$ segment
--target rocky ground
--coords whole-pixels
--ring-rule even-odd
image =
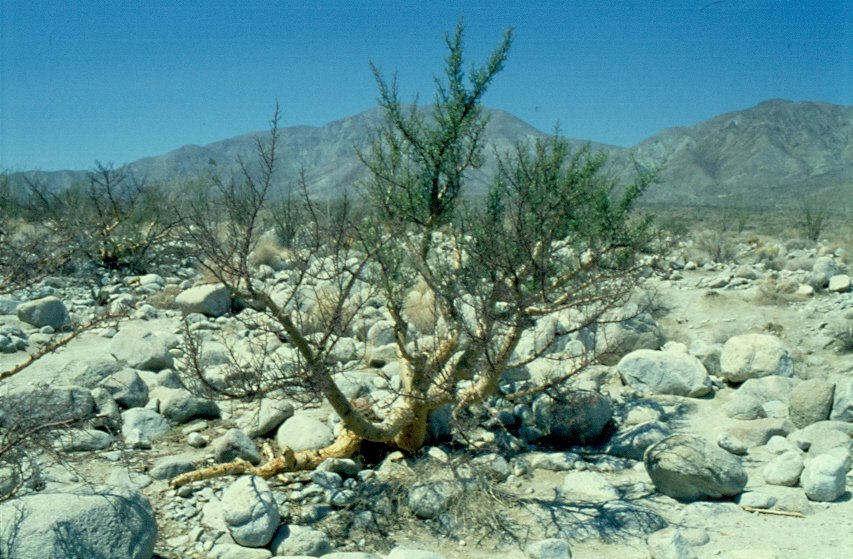
[[[305,555],[344,558],[528,558],[853,557],[853,502],[847,489],[853,426],[853,293],[850,289],[849,247],[792,247],[765,240],[739,242],[730,254],[712,254],[687,241],[647,280],[636,304],[650,310],[609,333],[625,342],[625,353],[580,375],[573,384],[572,417],[547,398],[515,406],[499,398],[469,416],[463,438],[433,444],[414,457],[366,452],[356,460],[330,460],[318,470],[268,479],[226,476],[170,489],[169,479],[200,466],[241,458],[261,463],[267,447],[311,448],[330,443],[339,425],[328,409],[268,398],[258,402],[213,401],[186,391],[176,371],[186,358],[181,315],[188,315],[189,329],[204,339],[203,365],[227,378],[229,358],[248,368],[257,343],[271,344],[228,313],[228,297],[213,287],[195,287],[200,278],[188,268],[171,274],[105,278],[100,295],[70,278],[52,278],[0,302],[0,371],[9,370],[58,336],[69,318],[86,318],[99,296],[115,310],[127,309],[131,318],[89,331],[0,384],[0,426],[17,413],[98,415],[80,428],[66,430],[50,444],[62,453],[32,452],[43,471],[0,509],[0,557],[42,557],[47,540],[109,546],[115,557],[178,557],[259,558]],[[338,377],[348,394],[376,403],[393,396],[396,376],[378,317],[340,346],[340,362],[362,363]],[[558,316],[537,323],[534,342],[554,343],[554,353],[508,375],[508,384],[549,375],[583,338],[564,336]],[[8,467],[0,475],[0,494],[13,488],[17,473]],[[578,444],[559,448],[553,444],[567,424]],[[270,351],[287,353],[279,341]]]

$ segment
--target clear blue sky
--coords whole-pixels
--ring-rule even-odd
[[[853,0],[777,0],[457,1],[217,1],[150,1],[0,0],[0,170],[90,168],[95,160],[120,164],[192,143],[201,145],[266,127],[277,97],[283,107],[283,125],[319,125],[369,109],[376,105],[376,88],[368,64],[371,59],[389,75],[396,70],[405,100],[420,91],[422,103],[432,100],[433,77],[441,72],[445,33],[464,15],[468,60],[482,62],[509,25],[515,27],[515,42],[505,71],[497,78],[485,105],[510,111],[545,132],[559,121],[566,136],[628,146],[665,127],[693,124],[724,112],[746,108],[770,98],[824,101],[853,106]]]

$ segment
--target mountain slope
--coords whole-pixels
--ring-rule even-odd
[[[690,127],[667,129],[650,137],[631,149],[629,154],[642,163],[664,162],[666,168],[662,174],[662,183],[651,192],[649,198],[659,202],[717,204],[735,203],[756,206],[789,203],[803,196],[818,193],[848,195],[853,202],[853,108],[824,103],[771,100],[745,110],[724,114]]]
[[[741,111],[724,114],[692,126],[665,129],[629,149],[593,143],[593,149],[608,152],[611,172],[628,179],[638,163],[645,166],[664,165],[660,183],[652,187],[645,197],[648,202],[674,204],[769,206],[791,205],[804,196],[820,195],[853,209],[853,107],[814,102],[771,100]],[[301,168],[310,191],[318,196],[336,196],[367,176],[356,150],[369,148],[370,130],[380,123],[381,111],[377,108],[318,127],[302,126],[281,128],[279,175],[276,182],[285,189],[296,184]],[[224,176],[235,169],[239,158],[252,162],[255,138],[268,139],[269,132],[246,134],[203,146],[188,145],[156,157],[143,158],[127,166],[134,175],[146,180],[167,183],[203,176],[213,171]],[[490,120],[486,133],[485,165],[471,173],[472,193],[482,192],[496,169],[495,153],[507,153],[517,142],[526,142],[544,134],[505,111],[487,110]],[[86,178],[81,170],[34,174],[57,188]],[[584,144],[579,141],[571,142],[577,147]]]

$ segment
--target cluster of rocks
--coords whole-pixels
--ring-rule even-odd
[[[430,446],[416,459],[393,453],[376,464],[332,458],[310,473],[269,480],[251,476],[223,478],[170,490],[167,481],[200,466],[242,459],[257,465],[263,461],[263,438],[295,450],[325,447],[341,430],[339,418],[327,408],[306,408],[287,398],[272,395],[252,404],[218,402],[188,391],[176,371],[185,356],[181,337],[184,324],[203,343],[200,358],[208,382],[228,384],[239,367],[254,367],[253,353],[259,344],[277,357],[293,356],[289,344],[230,315],[236,303],[221,285],[194,285],[192,269],[165,278],[155,274],[105,280],[100,287],[104,306],[131,317],[115,330],[109,326],[41,361],[0,388],[0,427],[7,427],[25,412],[30,422],[49,418],[77,423],[52,441],[63,452],[90,459],[79,467],[88,477],[45,463],[31,487],[0,507],[0,542],[17,557],[44,557],[44,548],[30,550],[31,534],[54,533],[56,550],[69,542],[103,557],[151,557],[155,549],[163,556],[256,557],[321,556],[336,559],[399,558],[441,559],[440,553],[400,546],[383,555],[342,550],[365,547],[378,525],[400,517],[399,502],[411,514],[461,539],[470,527],[460,526],[452,513],[461,496],[484,481],[517,489],[542,475],[557,475],[560,498],[612,507],[629,491],[652,492],[683,502],[730,499],[751,508],[810,513],[812,503],[832,503],[845,496],[853,430],[853,382],[842,373],[822,378],[803,375],[793,353],[778,336],[764,333],[731,336],[723,343],[698,339],[689,344],[668,342],[656,320],[631,304],[622,309],[622,320],[593,329],[578,329],[571,311],[543,317],[523,336],[514,356],[527,364],[507,371],[501,383],[502,394],[556,379],[591,353],[616,348],[604,365],[587,369],[569,387],[513,403],[500,396],[471,411],[464,438],[469,454],[461,468],[445,447]],[[380,305],[367,305],[351,337],[339,339],[333,356],[345,371],[335,376],[345,395],[382,405],[392,402],[400,385],[393,330]],[[56,278],[0,303],[0,352],[22,351],[47,343],[76,319],[87,316],[96,302],[87,290]],[[834,299],[832,305],[853,305],[835,258],[817,256],[811,269],[790,272]],[[676,546],[685,558],[708,539],[653,522],[648,544],[651,557],[663,557]],[[715,402],[725,420],[701,432],[679,431],[673,410],[686,401]],[[571,557],[570,534],[556,529],[524,549],[527,558]],[[719,264],[711,264],[692,288],[741,289],[762,278],[737,272],[719,286],[706,273],[727,275]],[[456,434],[447,409],[431,417],[430,431],[436,445]],[[667,281],[675,285],[700,266],[675,258]],[[350,528],[347,539],[331,539],[327,528],[345,521]],[[615,471],[631,472],[636,482],[631,488],[608,477]],[[268,271],[271,285],[287,277],[287,271]],[[176,296],[167,306],[151,303],[169,291]],[[805,304],[827,304],[820,296]],[[55,514],[40,514],[49,505]]]

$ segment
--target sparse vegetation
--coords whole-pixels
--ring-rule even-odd
[[[27,176],[22,177],[23,184],[16,185],[19,193],[15,199],[16,212],[63,247],[68,264],[79,270],[93,264],[111,270],[145,271],[155,259],[165,259],[163,250],[173,239],[169,236],[177,223],[174,202],[165,188],[147,183],[130,175],[126,169],[98,162],[93,170],[89,172],[87,181],[61,191],[52,190],[37,180]]]

